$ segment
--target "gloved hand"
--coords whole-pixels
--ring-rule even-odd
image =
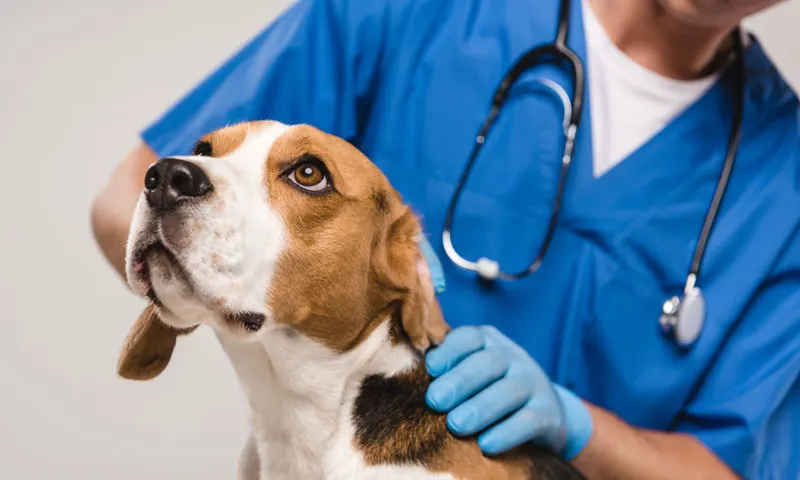
[[[592,432],[592,419],[585,404],[571,392],[551,382],[539,365],[519,346],[493,327],[463,327],[452,330],[442,344],[426,353],[427,370],[435,379],[427,390],[426,400],[430,408],[440,412],[447,412],[447,427],[457,435],[470,435],[482,432],[478,438],[479,447],[487,454],[499,454],[531,440],[552,450],[567,460],[574,458],[586,445]]]

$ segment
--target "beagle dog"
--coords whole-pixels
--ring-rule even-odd
[[[152,380],[168,366],[177,339],[203,324],[213,329],[233,365],[252,412],[252,431],[239,463],[239,478],[267,480],[567,479],[580,477],[569,465],[548,452],[530,445],[493,458],[482,454],[473,438],[459,438],[448,433],[445,416],[427,408],[424,397],[429,380],[424,363],[423,351],[442,341],[448,329],[436,300],[426,262],[418,246],[421,224],[375,165],[348,142],[309,126],[266,121],[238,124],[210,133],[197,143],[191,156],[166,158],[154,163],[146,173],[144,190],[134,214],[127,249],[126,268],[130,287],[151,300],[127,337],[118,365],[119,374],[126,379]]]

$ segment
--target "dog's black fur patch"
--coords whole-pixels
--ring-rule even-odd
[[[423,380],[419,375],[387,377],[380,375],[370,375],[362,383],[354,408],[353,415],[356,427],[356,439],[362,450],[380,449],[386,461],[397,464],[416,463],[424,463],[436,455],[445,446],[446,432],[429,428],[432,419],[437,413],[426,406],[424,398],[428,382]]]
[[[527,443],[528,455],[532,460],[533,464],[529,479],[536,480],[586,480],[584,476],[567,462],[559,457],[549,450],[535,445],[531,443]]]
[[[257,332],[262,326],[265,321],[265,317],[263,314],[252,312],[239,312],[241,313],[231,314],[228,317],[228,321],[234,323],[239,324],[250,332]]]
[[[412,372],[391,377],[372,375],[366,378],[362,384],[351,415],[356,426],[355,439],[360,448],[368,457],[379,458],[382,463],[397,464],[426,464],[439,455],[446,446],[450,433],[447,429],[444,415],[429,408],[424,398],[431,379],[421,362]],[[583,476],[569,464],[550,451],[532,444],[527,444],[528,454],[533,462],[528,479],[543,480],[584,480]]]

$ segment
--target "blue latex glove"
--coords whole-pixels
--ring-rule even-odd
[[[567,460],[574,458],[586,446],[593,429],[591,417],[584,403],[568,390],[552,383],[538,364],[519,346],[493,327],[463,327],[452,330],[441,344],[427,353],[426,362],[429,373],[435,378],[428,390],[426,400],[430,408],[447,413],[447,427],[457,435],[471,435],[480,432],[478,443],[484,454],[499,454],[531,440],[538,444],[548,447]]]

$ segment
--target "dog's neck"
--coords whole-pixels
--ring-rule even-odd
[[[387,317],[356,347],[344,353],[332,350],[288,327],[275,327],[267,330],[258,342],[247,343],[220,335],[220,339],[233,364],[252,411],[253,439],[258,448],[262,471],[277,478],[320,478],[322,460],[336,442],[337,436],[353,434],[343,431],[352,428],[352,408],[363,379],[369,375],[377,374],[389,377],[411,369],[421,361],[419,355],[405,342],[392,342],[392,319]]]

